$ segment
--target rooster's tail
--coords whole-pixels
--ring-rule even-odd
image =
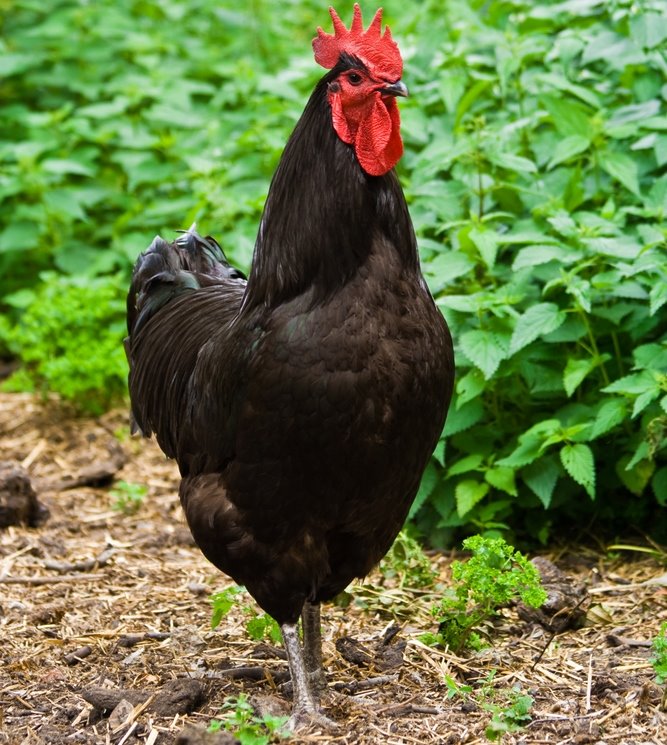
[[[230,265],[218,243],[211,236],[201,237],[194,224],[189,230],[185,231],[171,244],[157,235],[146,251],[140,255],[135,265],[127,302],[128,331],[130,336],[138,331],[161,308],[174,298],[197,289],[231,280],[245,280],[245,275]]]

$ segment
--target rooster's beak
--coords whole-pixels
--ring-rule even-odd
[[[408,90],[405,84],[400,80],[392,84],[386,85],[380,91],[383,95],[387,95],[407,97],[408,95]]]

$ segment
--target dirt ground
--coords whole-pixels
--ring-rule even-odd
[[[0,394],[0,460],[23,464],[49,517],[37,527],[9,527],[0,531],[0,744],[173,744],[187,725],[208,726],[220,713],[226,698],[245,692],[258,712],[288,713],[285,654],[270,643],[251,641],[244,626],[256,611],[249,597],[238,602],[215,631],[211,629],[209,595],[228,586],[230,582],[205,561],[189,536],[177,498],[177,470],[152,443],[129,438],[125,412],[114,412],[98,420],[73,418],[54,404],[43,406],[28,395]],[[430,610],[435,594],[399,586],[378,573],[352,589],[349,607],[327,606],[323,612],[324,654],[330,689],[324,708],[340,730],[295,736],[291,743],[486,743],[489,721],[511,705],[516,689],[534,699],[525,726],[501,735],[502,743],[667,743],[667,722],[662,689],[653,682],[650,642],[667,616],[666,571],[653,557],[626,551],[611,553],[571,547],[548,553],[550,559],[585,588],[586,626],[554,635],[536,622],[522,619],[513,608],[505,610],[492,629],[493,646],[462,657],[420,643],[419,634],[437,629]],[[147,485],[148,492],[134,515],[113,510],[112,487],[118,480]],[[451,556],[433,555],[433,562],[446,584]],[[234,740],[189,734],[181,742],[213,743]]]

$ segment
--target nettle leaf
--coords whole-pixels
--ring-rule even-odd
[[[568,359],[563,375],[563,384],[568,397],[572,396],[574,392],[579,386],[590,372],[599,364],[599,360],[595,358],[590,358],[581,360]]]
[[[630,30],[632,38],[641,48],[654,48],[661,44],[667,37],[667,16],[656,12],[643,12],[630,19]]]
[[[521,474],[522,479],[539,499],[546,510],[551,504],[552,497],[556,484],[561,473],[561,469],[554,457],[549,454],[540,458],[522,469]]]
[[[623,422],[627,415],[627,405],[624,399],[620,398],[611,398],[603,403],[596,416],[589,438],[593,440],[610,431]]]
[[[469,372],[457,381],[456,388],[458,404],[461,405],[477,397],[483,393],[486,387],[486,381],[480,370],[476,368],[472,368]]]
[[[497,461],[497,464],[514,468],[518,468],[529,464],[535,461],[541,455],[541,439],[535,438],[527,438],[520,443],[511,454]]]
[[[447,472],[447,479],[455,475],[459,475],[470,471],[477,470],[481,465],[484,459],[481,454],[472,454],[461,459],[454,463]]]
[[[639,197],[640,191],[638,177],[638,169],[636,161],[627,154],[615,151],[606,151],[598,154],[598,161],[600,165],[610,176],[618,181],[630,191]]]
[[[537,171],[537,167],[534,162],[526,158],[505,152],[488,152],[489,160],[496,165],[515,171],[533,173]]]
[[[629,491],[637,496],[641,496],[649,483],[655,471],[655,463],[647,458],[648,452],[648,447],[642,449],[641,453],[639,458],[627,455],[621,458],[616,465],[616,474]]]
[[[426,500],[430,497],[437,485],[440,477],[437,467],[434,465],[432,460],[429,461],[423,474],[418,492],[411,506],[408,517],[409,519],[416,515],[419,510]]]
[[[564,137],[578,136],[589,141],[594,133],[587,111],[583,106],[564,97],[548,96],[543,96],[541,101],[548,110],[556,130]]]
[[[651,481],[651,485],[658,504],[665,507],[667,504],[667,465],[656,471]]]
[[[582,258],[582,253],[557,244],[541,244],[523,248],[518,252],[512,265],[513,272],[524,268],[538,266],[556,260],[565,265],[567,265]]]
[[[570,476],[579,484],[585,488],[591,499],[595,499],[595,470],[594,457],[592,451],[589,446],[582,443],[576,444],[566,444],[560,451],[560,457],[562,465]]]
[[[486,229],[474,227],[469,232],[468,236],[477,248],[483,260],[489,269],[492,269],[495,263],[498,247],[497,235],[494,231]]]
[[[663,279],[662,281],[658,281],[651,289],[649,296],[650,308],[650,315],[653,316],[667,302],[667,281]]]
[[[643,370],[641,371],[621,378],[602,389],[603,392],[618,393],[636,397],[634,402],[632,418],[634,418],[662,393],[660,382],[655,371],[649,370]]]
[[[466,332],[459,339],[459,344],[463,352],[482,372],[487,380],[493,377],[500,363],[506,357],[506,349],[497,335],[492,332],[480,329]]]
[[[515,480],[515,469],[507,466],[496,466],[487,470],[485,474],[485,479],[490,485],[507,493],[514,497],[518,496]]]
[[[444,430],[444,434],[448,437],[470,428],[477,424],[483,417],[485,412],[483,404],[478,398],[459,407],[454,406],[450,406]]]
[[[462,517],[472,510],[474,506],[486,496],[489,490],[489,484],[470,479],[459,481],[455,488],[455,496],[458,515]]]
[[[553,303],[539,303],[526,311],[517,321],[511,338],[509,351],[511,356],[542,335],[552,332],[559,328],[566,319],[566,313]]]
[[[591,143],[591,138],[578,134],[574,134],[566,137],[557,144],[552,157],[547,166],[550,171],[554,167],[587,150]]]

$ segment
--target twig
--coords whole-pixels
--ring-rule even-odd
[[[589,657],[589,661],[587,681],[586,698],[586,712],[590,711],[591,707],[591,700],[592,678],[592,663],[593,657],[592,652]]]
[[[43,576],[23,577],[9,576],[0,578],[0,584],[15,584],[38,585],[44,585],[67,582],[72,582],[87,581],[103,579],[105,575],[101,574],[87,574],[83,575],[77,575]]]
[[[360,681],[339,682],[335,683],[331,686],[334,690],[345,691],[352,693],[362,690],[370,689],[374,687],[388,684],[396,681],[398,677],[397,675],[387,675],[368,678]]]
[[[530,670],[535,670],[545,653],[551,643],[560,629],[552,629],[541,651],[535,660]],[[566,628],[569,620],[587,598],[585,594],[576,604],[575,606],[571,608],[562,625],[561,624],[561,629]]]
[[[47,559],[43,562],[43,566],[47,569],[54,570],[60,572],[87,572],[93,569],[102,567],[106,565],[111,557],[116,553],[116,549],[112,547],[106,549],[95,558],[75,563],[69,562],[63,562]]]

